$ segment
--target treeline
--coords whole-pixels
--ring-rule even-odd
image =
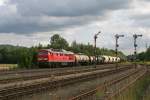
[[[144,52],[142,52],[138,54],[138,59],[141,61],[150,61],[150,47]]]
[[[19,67],[23,68],[27,68],[36,67],[37,63],[36,60],[37,62],[36,57],[38,48],[37,47],[33,47],[29,48],[17,46],[7,45],[0,45],[0,63],[3,64],[18,64]]]
[[[94,47],[90,43],[86,44],[78,43],[75,41],[73,41],[69,46],[69,44],[64,38],[57,34],[56,34],[52,36],[50,40],[50,44],[46,45],[48,46],[44,46],[41,44],[37,45],[39,46],[29,47],[31,48],[17,46],[5,45],[0,45],[0,63],[4,64],[17,64],[22,68],[33,68],[37,67],[37,54],[39,49],[46,49],[50,48],[59,49],[63,49],[74,52],[75,53],[83,53],[87,55],[94,55]],[[106,55],[115,56],[115,51],[113,50],[109,50],[104,48],[100,49],[101,48],[96,48],[96,51],[97,55]],[[125,58],[125,55],[121,52],[118,53],[118,54],[121,58]]]
[[[52,36],[50,42],[50,46],[49,44],[46,48],[62,49],[63,49],[74,52],[75,53],[83,53],[87,55],[94,55],[94,49],[93,45],[89,43],[85,44],[81,43],[78,43],[75,41],[72,42],[70,46],[69,44],[64,38],[57,34],[56,34]],[[96,51],[97,55],[106,55],[115,56],[115,52],[114,50],[110,50],[105,48],[96,48]],[[121,58],[125,58],[126,57],[122,52],[118,52],[118,54]]]

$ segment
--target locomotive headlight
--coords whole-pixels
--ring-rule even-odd
[[[39,58],[38,58],[39,61],[43,59]]]
[[[48,60],[48,58],[38,58],[39,62],[41,60]]]
[[[48,60],[48,58],[44,58],[43,60]]]

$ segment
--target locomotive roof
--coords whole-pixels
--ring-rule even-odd
[[[73,52],[64,50],[65,49],[41,49],[43,50],[54,53],[58,53],[69,54],[75,54]]]

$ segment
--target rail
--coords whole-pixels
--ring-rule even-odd
[[[107,94],[112,94],[106,90],[106,88],[123,80],[130,77],[131,76],[141,71],[141,69],[137,69],[139,70],[136,70],[122,77],[119,77],[118,79],[118,77],[114,79],[107,81],[103,84],[102,84],[96,88],[92,90],[82,93],[79,95],[71,98],[68,100],[81,100],[85,98],[86,97],[94,95],[96,93],[101,90],[101,91],[105,91],[103,92]],[[105,99],[107,100],[108,98],[107,99],[106,98],[107,96],[107,95],[103,97],[102,96],[102,100],[104,99],[105,100]],[[117,93],[115,94],[110,96],[109,98],[110,98],[116,95],[117,95]],[[138,78],[142,76],[143,74],[138,77]],[[145,71],[145,69],[143,73],[147,72]],[[123,90],[122,88],[119,92],[122,90]]]

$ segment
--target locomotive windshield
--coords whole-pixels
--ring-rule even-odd
[[[42,55],[47,55],[48,53],[48,51],[41,51],[37,54]]]

